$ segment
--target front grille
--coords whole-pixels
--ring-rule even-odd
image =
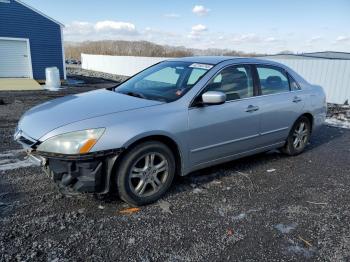
[[[14,139],[25,147],[27,148],[32,146],[37,143],[37,141],[31,138],[25,134],[22,130],[18,129],[17,129],[14,136]]]
[[[20,143],[30,147],[31,146],[35,144],[35,141],[32,141],[23,136],[20,136],[17,141]]]

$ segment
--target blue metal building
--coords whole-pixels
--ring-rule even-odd
[[[66,78],[64,55],[63,38],[62,31],[63,25],[39,11],[18,0],[0,0],[0,78],[14,78],[18,77],[33,78],[37,80],[45,80],[45,68],[54,66],[59,69],[61,80]]]

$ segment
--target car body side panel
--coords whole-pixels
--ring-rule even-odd
[[[270,145],[259,147],[255,147],[254,149],[243,151],[242,152],[229,154],[225,156],[205,162],[202,163],[194,166],[190,166],[187,170],[189,170],[184,174],[188,174],[190,172],[198,170],[204,168],[223,163],[237,159],[248,156],[278,148],[279,148],[283,146],[285,142],[283,140],[282,142],[278,142]]]
[[[256,105],[259,106],[260,122],[260,128],[259,132],[260,136],[259,141],[256,146],[258,147],[263,146],[269,145],[278,142],[285,141],[288,135],[291,128],[296,120],[302,113],[301,113],[305,103],[305,96],[301,90],[297,92],[288,92],[270,95],[262,96],[258,97],[257,100]],[[293,102],[295,97],[300,97],[301,101],[299,102]]]
[[[256,112],[246,112],[246,110],[256,98],[245,99],[234,101],[230,101],[220,105],[214,105],[202,107],[197,107],[189,109],[189,123],[188,140],[190,159],[191,165],[196,165],[229,155],[234,154],[253,149],[258,142],[259,130],[259,114]]]
[[[327,113],[327,106],[325,93],[321,86],[314,85],[313,84],[308,92],[310,97],[310,101],[308,109],[313,116],[314,118],[313,126],[313,130],[317,130],[325,121]]]

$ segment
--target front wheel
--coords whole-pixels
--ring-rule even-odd
[[[150,141],[138,145],[130,150],[121,160],[116,176],[116,181],[120,198],[131,205],[138,206],[152,203],[162,197],[169,188],[172,183],[175,173],[175,162],[174,155],[168,147],[162,143],[155,141]]]
[[[295,155],[300,154],[304,150],[306,146],[309,141],[311,134],[311,126],[310,122],[308,118],[304,116],[302,116],[296,121],[291,130],[288,137],[285,145],[282,149],[282,152],[288,155]]]

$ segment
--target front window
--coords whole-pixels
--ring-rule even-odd
[[[176,100],[181,97],[201,79],[204,75],[212,66],[212,65],[187,62],[173,61],[167,61],[155,65],[145,70],[126,81],[116,88],[116,92],[147,99],[169,102]]]
[[[254,89],[251,68],[249,65],[241,65],[237,66],[231,66],[224,69],[215,77],[211,80],[207,86],[205,91],[218,91],[222,92],[226,94],[226,100],[229,101],[233,100],[246,98],[254,96]]]

